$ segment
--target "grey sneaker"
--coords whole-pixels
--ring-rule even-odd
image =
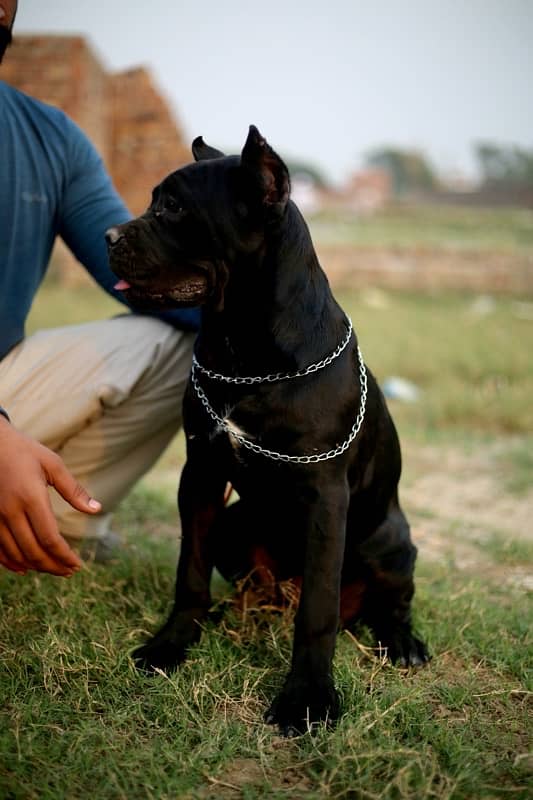
[[[70,540],[69,544],[75,548],[80,556],[85,561],[91,561],[95,563],[103,564],[108,563],[120,557],[120,553],[124,546],[121,537],[112,531],[108,531],[102,538],[89,538],[78,541],[74,543]]]

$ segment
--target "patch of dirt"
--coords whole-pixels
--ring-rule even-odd
[[[287,792],[287,796],[297,800],[309,796],[309,792],[314,788],[311,780],[304,775],[296,768],[290,767],[280,772],[275,771],[267,765],[263,765],[259,759],[249,758],[235,758],[227,764],[223,771],[217,776],[206,776],[211,786],[199,789],[195,796],[212,800],[220,798],[240,798],[244,796],[245,787],[258,788],[267,783],[273,789],[277,789]],[[288,740],[283,740],[286,748]]]
[[[533,288],[533,258],[530,253],[480,250],[424,246],[389,247],[317,244],[317,249],[321,263],[325,265],[329,280],[335,288],[348,288],[379,287],[387,289],[427,290],[460,289],[471,291],[530,293]]]
[[[408,468],[408,474],[401,484],[402,503],[410,520],[413,537],[422,558],[451,562],[460,569],[484,568],[496,573],[505,580],[528,589],[533,588],[533,564],[498,563],[497,554],[491,554],[490,540],[533,542],[533,489],[522,495],[513,494],[506,490],[501,464],[510,444],[505,440],[477,446],[471,453],[450,445],[418,446],[409,442],[403,442],[404,461]]]

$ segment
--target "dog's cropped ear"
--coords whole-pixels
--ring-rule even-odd
[[[224,153],[206,144],[201,136],[195,138],[192,144],[192,151],[195,161],[215,159],[224,157]]]
[[[278,215],[282,214],[288,201],[290,190],[290,180],[288,170],[281,158],[276,154],[255,126],[250,125],[248,136],[241,155],[241,164],[247,171],[253,175],[262,195],[262,202]]]

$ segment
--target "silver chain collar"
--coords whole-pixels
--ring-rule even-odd
[[[312,364],[303,370],[292,373],[277,373],[264,376],[240,376],[234,377],[215,372],[204,367],[198,362],[195,355],[193,355],[193,366],[208,377],[212,379],[222,381],[231,384],[246,385],[262,383],[268,383],[305,376],[318,371],[333,362],[343,351],[346,347],[351,337],[353,328],[351,320],[348,318],[349,326],[347,334],[342,343],[328,356],[319,362]]]
[[[296,456],[278,452],[260,446],[237,432],[221,417],[213,409],[205,393],[200,386],[196,374],[196,368],[210,378],[236,384],[254,384],[264,382],[273,382],[307,375],[317,371],[328,365],[340,355],[347,345],[352,333],[352,323],[349,319],[349,330],[346,338],[331,355],[321,361],[311,365],[304,370],[294,373],[278,373],[274,375],[247,377],[233,377],[225,376],[202,367],[194,355],[191,372],[191,380],[197,395],[211,418],[216,422],[218,426],[246,448],[256,453],[278,461],[302,464],[317,463],[335,458],[345,452],[357,436],[363,423],[365,414],[367,394],[367,374],[360,348],[357,347],[361,391],[359,412],[348,437],[342,444],[331,450],[322,453]]]

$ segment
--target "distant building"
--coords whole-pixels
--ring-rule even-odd
[[[321,209],[322,205],[320,190],[312,176],[303,172],[296,172],[296,174],[291,174],[291,197],[303,214],[311,214],[315,213]]]
[[[354,173],[343,185],[336,187],[314,187],[314,210],[350,212],[356,215],[372,214],[384,208],[392,199],[392,182],[390,176],[385,170],[369,168]]]
[[[392,195],[392,183],[390,175],[385,170],[368,168],[354,174],[341,191],[342,199],[344,206],[358,213],[372,213],[383,208],[390,202]]]
[[[375,168],[367,168],[352,175],[344,185],[336,187],[320,182],[312,172],[292,169],[291,176],[292,198],[304,214],[315,214],[324,211],[352,212],[357,215],[374,213],[385,207],[392,200],[392,179],[386,170]]]

